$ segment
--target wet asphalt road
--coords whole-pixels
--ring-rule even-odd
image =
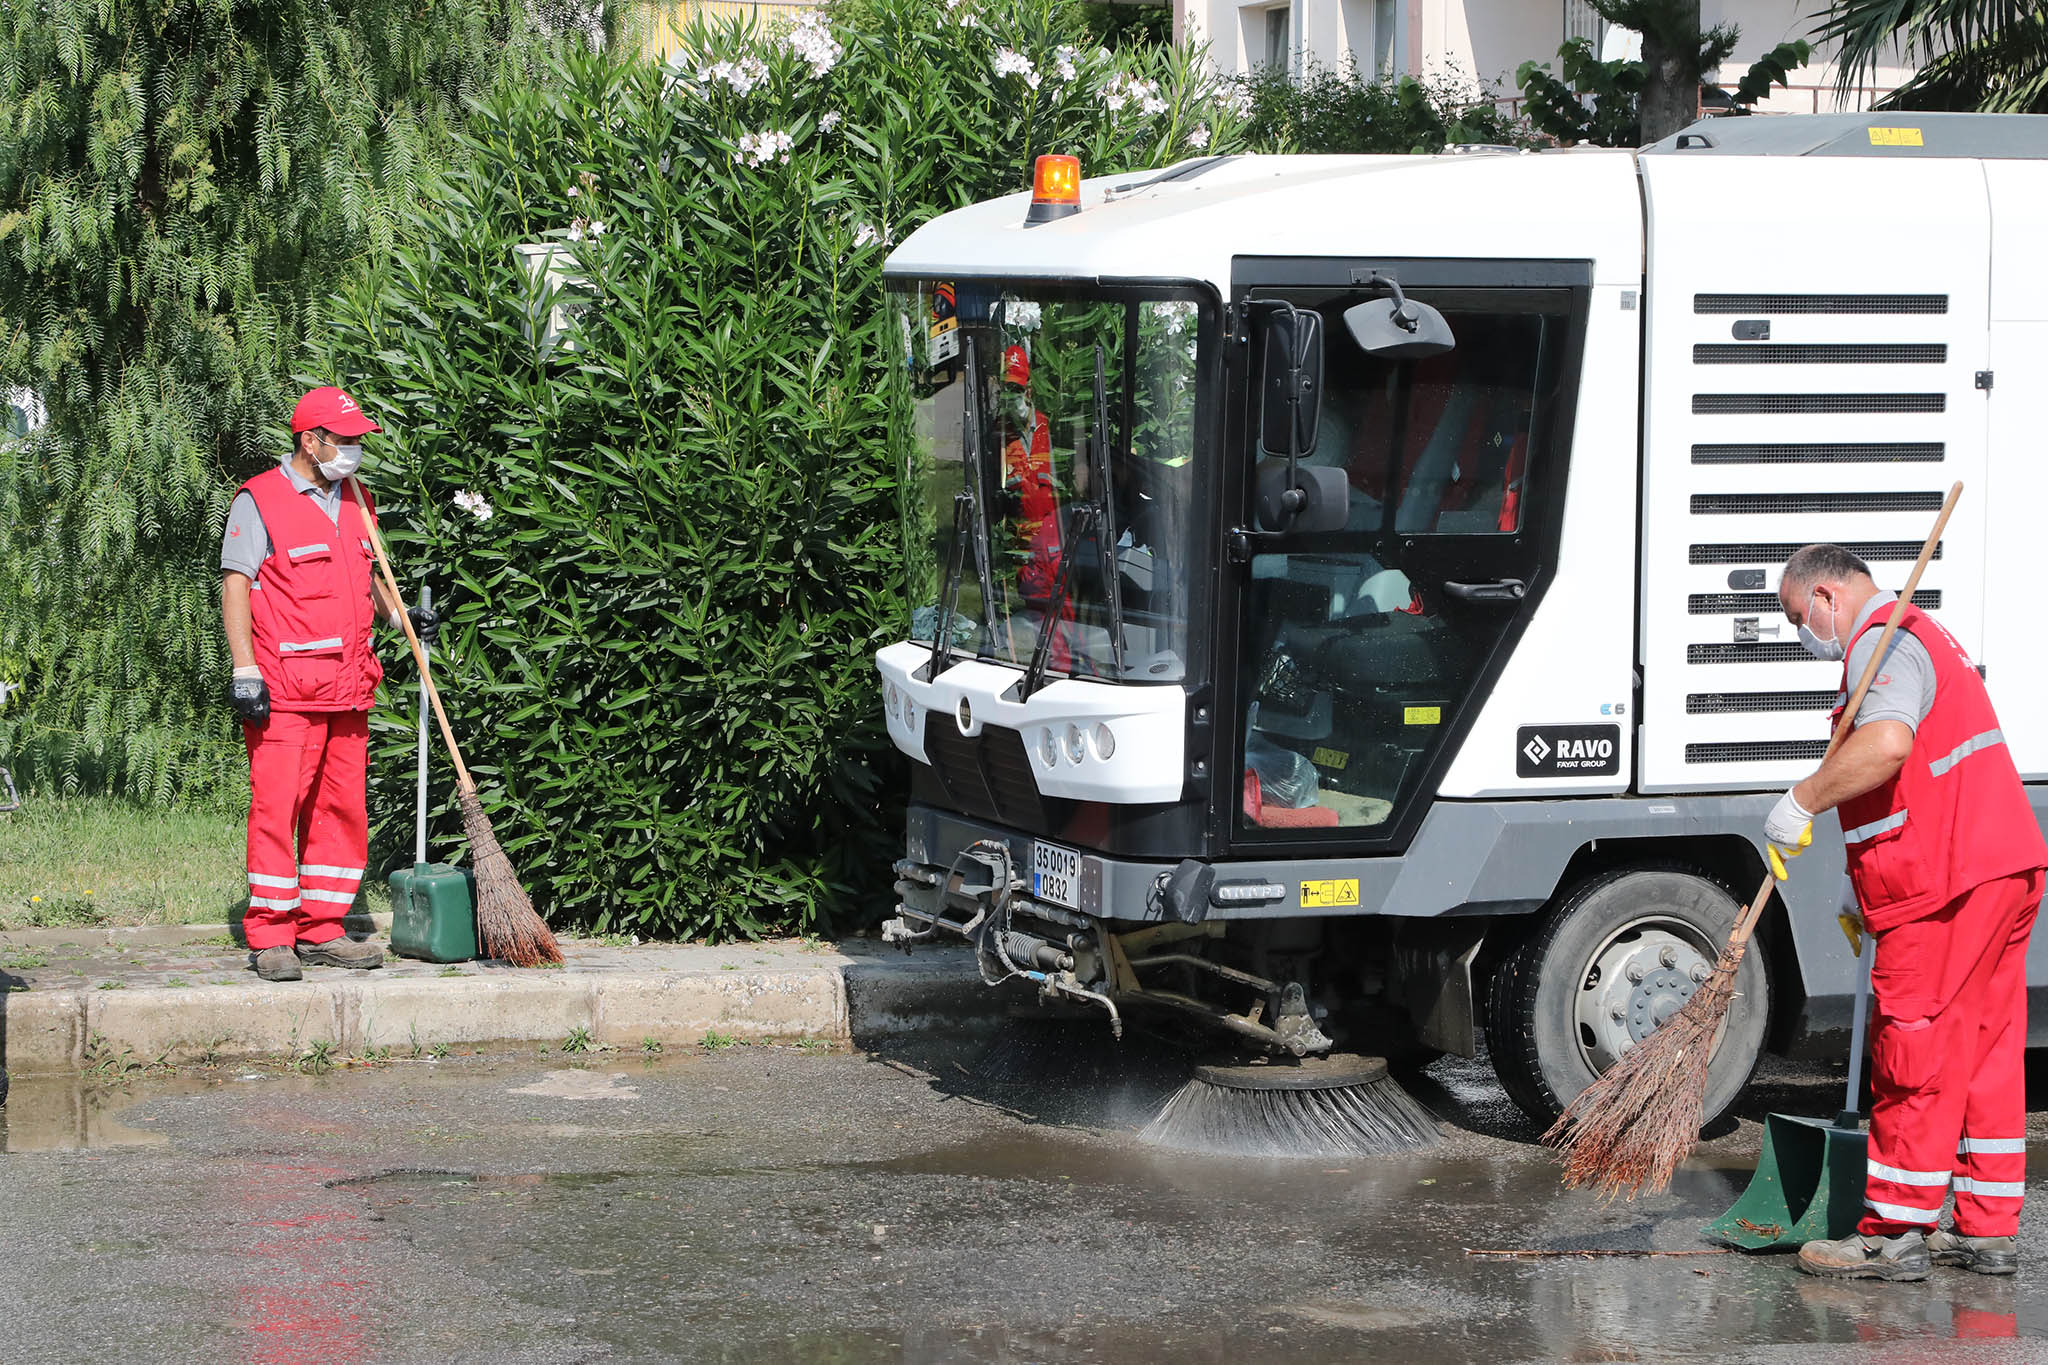
[[[453,1058],[309,1077],[232,1069],[98,1088],[21,1081],[0,1125],[0,1360],[953,1362],[1174,1361],[2048,1360],[2048,1259],[2032,1252],[2018,1282],[1943,1270],[1921,1285],[1833,1284],[1797,1275],[1786,1257],[1494,1260],[1467,1256],[1466,1248],[1702,1248],[1698,1228],[1740,1192],[1758,1140],[1753,1116],[1706,1144],[1670,1194],[1612,1207],[1556,1187],[1553,1164],[1479,1062],[1441,1061],[1410,1087],[1448,1122],[1443,1147],[1400,1159],[1276,1162],[1187,1157],[1140,1146],[1134,1129],[1178,1079],[1172,1068],[1071,1060],[1029,1040],[1004,1049],[990,1075],[974,1074],[978,1050],[926,1045],[886,1055],[847,1056],[758,1047],[647,1062],[636,1056]],[[1833,1112],[1838,1070],[1778,1068],[1743,1111]],[[1032,1085],[995,1080],[1017,1067],[1047,1079]],[[2043,1216],[2028,1214],[2026,1246],[2040,1247]],[[1102,1080],[1080,1095],[1061,1076]]]

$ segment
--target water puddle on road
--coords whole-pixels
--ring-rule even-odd
[[[0,1152],[19,1154],[162,1145],[169,1139],[143,1122],[132,1125],[121,1121],[121,1116],[144,1100],[196,1093],[220,1087],[225,1082],[218,1076],[175,1075],[102,1081],[62,1076],[14,1078],[5,1104],[0,1106]]]

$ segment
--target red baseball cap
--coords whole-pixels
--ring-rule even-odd
[[[1027,352],[1022,346],[1014,344],[1006,348],[1003,356],[1003,370],[1002,377],[1004,382],[1021,386],[1029,385],[1031,367]]]
[[[291,422],[291,430],[296,433],[318,428],[327,430],[338,436],[349,437],[382,431],[381,427],[367,416],[352,397],[338,387],[317,388],[305,394],[295,407]]]

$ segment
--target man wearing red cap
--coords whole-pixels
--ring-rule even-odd
[[[250,759],[251,802],[247,838],[249,907],[243,922],[258,974],[268,981],[298,980],[302,963],[364,969],[382,965],[383,947],[346,938],[341,920],[354,900],[367,863],[366,787],[368,714],[382,671],[371,645],[373,623],[403,609],[374,578],[366,512],[344,488],[361,463],[361,436],[381,430],[344,391],[325,386],[305,394],[293,412],[294,450],[289,460],[248,480],[234,499],[222,543],[222,614],[234,668],[230,691]],[[410,612],[422,640],[432,640],[439,620],[428,608]]]

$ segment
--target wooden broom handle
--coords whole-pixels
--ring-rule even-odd
[[[474,786],[447,718],[421,643],[405,609],[405,599],[396,582],[375,520],[369,509],[357,477],[352,474],[346,479],[351,495],[358,506],[369,534],[375,558],[391,597],[399,606],[399,623],[410,645],[420,672],[420,676],[456,770],[459,784],[466,791],[474,791]]]
[[[1886,623],[1877,646],[1848,700],[1822,759],[1823,766],[1837,750],[1854,727],[1854,719],[1904,615],[1904,611],[1893,611]],[[1921,577],[1934,553],[1963,489],[1963,484],[1958,480],[1951,487],[1900,596],[1901,605],[1910,605]],[[1723,955],[1733,954],[1740,957],[1775,887],[1775,878],[1767,865],[1760,889],[1737,923]]]

